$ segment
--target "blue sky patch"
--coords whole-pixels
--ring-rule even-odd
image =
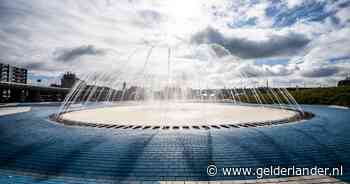
[[[254,63],[257,65],[287,65],[289,63],[289,59],[256,59]]]
[[[302,5],[291,9],[288,9],[286,5],[278,4],[274,4],[266,9],[266,15],[272,17],[274,21],[273,25],[276,27],[281,27],[290,26],[294,24],[299,21],[322,21],[336,12],[332,11],[327,11],[325,7],[326,7],[326,2],[312,1],[305,1]]]
[[[334,64],[338,63],[349,62],[350,64],[350,55],[346,56],[331,58],[329,61],[329,63]]]

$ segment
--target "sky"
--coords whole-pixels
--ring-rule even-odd
[[[93,74],[99,76],[101,80],[111,84],[115,81],[129,80],[139,81],[154,85],[151,81],[166,81],[170,79],[181,84],[188,83],[214,87],[236,85],[248,80],[255,85],[264,85],[267,79],[271,85],[286,87],[295,86],[333,86],[350,73],[350,0],[208,0],[204,1],[196,0],[38,0],[0,0],[0,62],[29,69],[30,80],[42,79],[46,83],[57,83],[64,72],[71,71],[88,80],[94,80]]]

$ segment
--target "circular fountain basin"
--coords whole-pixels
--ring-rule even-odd
[[[282,109],[271,107],[240,105],[236,105],[221,103],[154,103],[146,104],[127,104],[116,106],[82,110],[69,112],[62,114],[59,119],[67,124],[74,124],[74,122],[78,124],[85,123],[94,124],[136,126],[202,126],[222,125],[224,124],[231,125],[240,124],[238,125],[266,122],[282,122],[298,119],[300,113],[294,110]]]

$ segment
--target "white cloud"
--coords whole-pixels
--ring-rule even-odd
[[[273,78],[277,81],[283,76],[283,80],[289,79],[294,81],[309,80],[305,73],[324,71],[333,67],[340,70],[328,73],[337,79],[343,74],[348,62],[335,65],[327,63],[331,58],[349,56],[349,8],[340,8],[338,3],[327,3],[327,11],[334,10],[341,23],[341,28],[336,25],[328,18],[323,21],[299,21],[291,26],[277,28],[273,26],[273,18],[266,16],[266,9],[272,5],[272,1],[261,1],[256,4],[243,1],[215,0],[204,1],[196,0],[155,0],[111,1],[57,0],[48,1],[38,0],[25,1],[21,0],[2,1],[0,7],[0,51],[0,61],[29,68],[33,73],[49,76],[58,76],[64,71],[73,71],[79,73],[92,73],[96,71],[104,71],[118,77],[115,73],[122,72],[121,77],[136,78],[129,75],[135,75],[142,70],[150,47],[154,46],[147,68],[149,74],[159,75],[162,81],[167,71],[168,47],[172,47],[172,68],[175,76],[190,76],[197,79],[203,77],[217,84],[221,80],[229,79],[227,83],[233,82],[241,76],[236,73],[244,72],[250,75],[262,76]],[[251,60],[244,60],[231,57],[220,57],[220,51],[224,53],[224,49],[216,47],[216,50],[207,45],[195,46],[190,41],[194,34],[203,30],[210,26],[226,37],[244,40],[252,45],[256,43],[266,43],[259,46],[266,48],[276,38],[284,38],[292,32],[306,37],[312,41],[300,52],[291,54],[280,54],[279,58],[290,60],[289,64],[279,65],[257,65]],[[73,62],[64,62],[57,60],[57,51],[62,50],[74,50],[74,48],[82,48],[88,45],[94,46],[90,52],[102,50],[104,54],[89,54],[71,58]],[[231,28],[235,23],[255,17],[257,25],[253,25]],[[289,0],[285,2],[289,9],[301,6],[303,1],[297,0]],[[277,48],[282,47],[280,42],[275,42]],[[198,68],[204,69],[196,74]]]
[[[343,25],[348,24],[350,23],[350,11],[347,9],[343,9],[339,10],[336,14],[336,17],[339,18],[340,21]]]
[[[350,28],[344,28],[342,29],[333,31],[327,34],[322,35],[313,41],[312,45],[308,53],[304,56],[304,61],[308,63],[313,64],[328,62],[330,59],[335,58],[349,56],[350,52],[350,48],[348,46],[350,43],[350,37],[349,39],[350,32]]]
[[[303,0],[286,0],[286,3],[289,9],[291,9],[302,4],[303,2]]]

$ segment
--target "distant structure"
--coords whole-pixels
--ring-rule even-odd
[[[28,73],[27,69],[20,68],[12,66],[8,64],[6,64],[0,63],[0,81],[3,82],[18,83],[27,84],[27,73]]]
[[[74,86],[75,82],[79,80],[74,73],[68,72],[66,72],[61,79],[61,87],[64,88],[72,88]]]
[[[345,79],[338,82],[338,87],[345,86],[350,86],[350,77],[349,76],[345,78]]]
[[[27,69],[20,68],[12,66],[8,64],[6,64],[0,63],[0,82],[11,83],[26,84],[27,82]],[[11,94],[11,90],[8,88],[0,88],[0,98],[2,102],[3,100],[1,99],[6,99],[10,98]]]
[[[40,86],[31,84],[27,84],[27,77],[28,71],[27,69],[15,67],[7,64],[0,63],[0,103],[19,102],[31,102],[54,101],[62,101],[66,95],[69,91],[69,89],[63,88],[59,88],[56,86],[49,87],[47,86]]]
[[[57,84],[50,84],[50,87],[53,87],[60,88],[61,86]]]

